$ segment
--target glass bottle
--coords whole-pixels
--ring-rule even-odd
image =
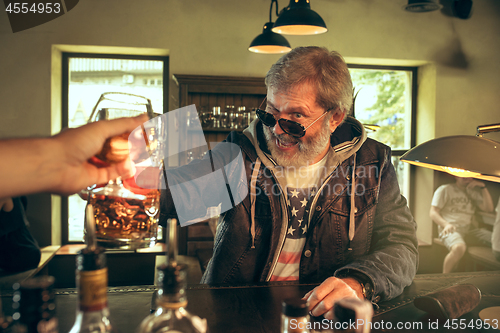
[[[53,289],[54,277],[50,276],[41,276],[26,280],[21,283],[15,283],[13,286],[14,289],[13,302],[14,313],[12,317],[14,321],[13,333],[58,333],[58,321],[54,311],[56,311],[55,296]]]
[[[75,322],[69,333],[98,333],[116,332],[111,325],[109,317],[110,313],[107,304],[108,273],[106,263],[106,256],[103,248],[98,247],[94,248],[87,247],[78,252],[76,260],[76,284],[78,292],[78,303]]]
[[[335,328],[334,332],[351,333],[369,333],[371,329],[370,330],[373,314],[373,306],[370,301],[353,298],[344,298],[335,302],[333,311],[334,313]],[[352,323],[356,323],[356,325],[352,325]]]
[[[168,240],[167,247],[167,263],[158,267],[158,291],[153,294],[152,314],[146,317],[137,329],[137,333],[165,333],[169,332],[182,333],[203,333],[207,331],[207,324],[206,319],[202,319],[189,313],[185,308],[187,305],[187,300],[185,290],[187,285],[186,272],[187,266],[177,263],[177,246],[176,237],[177,219],[169,219],[167,223]]]
[[[87,247],[79,251],[76,258],[76,284],[78,292],[78,303],[75,322],[69,333],[100,333],[117,332],[112,326],[109,319],[110,313],[107,304],[108,273],[107,268],[106,257],[104,249],[96,246],[94,209],[90,200],[86,207],[85,221],[88,234],[86,238]]]
[[[293,298],[289,299],[285,299],[282,303],[281,329],[281,333],[308,333],[309,329],[307,328],[309,323],[308,306],[307,301],[299,298]]]

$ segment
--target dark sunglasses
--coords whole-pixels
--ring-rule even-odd
[[[300,138],[304,136],[308,128],[309,128],[320,119],[328,113],[328,111],[324,113],[312,122],[309,126],[305,127],[301,124],[297,122],[281,118],[277,120],[273,115],[257,107],[256,113],[258,118],[261,120],[263,124],[269,127],[274,127],[278,123],[281,129],[287,134],[295,138]]]

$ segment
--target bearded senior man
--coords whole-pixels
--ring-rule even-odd
[[[415,222],[400,191],[391,158],[390,148],[367,137],[363,126],[356,120],[345,115],[352,105],[352,84],[346,63],[339,54],[320,47],[299,47],[283,56],[271,67],[266,77],[267,94],[266,107],[257,111],[258,118],[242,133],[232,132],[225,141],[239,145],[242,152],[250,193],[241,203],[221,215],[215,241],[214,252],[202,279],[203,284],[236,284],[266,281],[297,280],[302,283],[316,282],[321,284],[306,295],[312,315],[333,319],[332,307],[335,301],[347,297],[365,298],[375,303],[396,297],[411,283],[416,271],[418,257]],[[164,208],[162,212],[164,218],[175,212],[169,190],[162,197]],[[192,193],[185,200],[207,202],[209,198]]]

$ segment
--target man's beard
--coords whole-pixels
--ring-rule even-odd
[[[278,135],[274,134],[274,130],[263,124],[263,130],[266,140],[267,146],[271,154],[277,165],[285,167],[295,167],[297,168],[305,166],[312,165],[314,160],[319,154],[323,152],[330,143],[330,132],[328,126],[323,126],[318,135],[305,140],[302,138],[295,138],[285,133]],[[287,153],[280,150],[276,145],[276,139],[283,143],[298,143],[297,146],[298,150],[293,153]]]

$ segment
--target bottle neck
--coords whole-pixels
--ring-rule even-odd
[[[181,308],[186,307],[188,303],[186,297],[181,294],[178,293],[174,294],[162,294],[160,292],[156,300],[156,304],[158,308],[160,307],[166,309],[173,309],[173,310]]]

